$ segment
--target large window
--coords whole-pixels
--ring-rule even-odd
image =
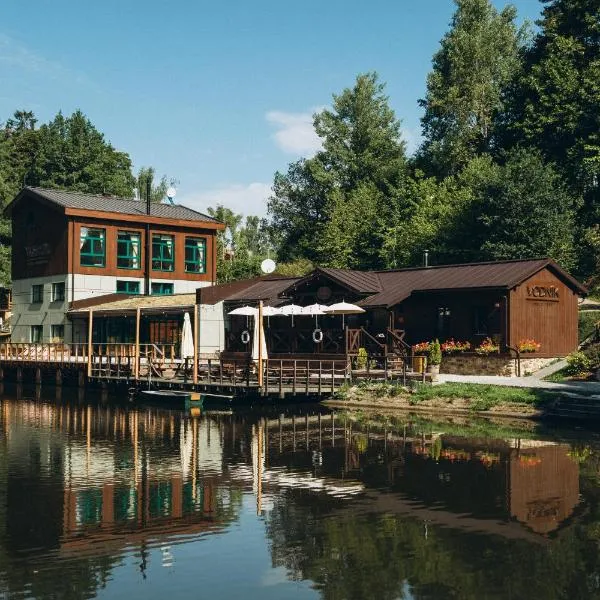
[[[133,294],[140,294],[140,283],[137,281],[117,280],[116,285],[116,293]]]
[[[172,295],[174,292],[174,287],[173,283],[153,282],[151,285],[151,295]]]
[[[101,229],[82,227],[80,234],[80,263],[82,266],[105,267],[106,233],[105,229]]]
[[[31,303],[43,303],[43,297],[44,285],[42,284],[31,285]]]
[[[30,339],[31,343],[41,343],[43,338],[43,325],[32,325],[30,328]]]
[[[56,302],[65,301],[65,282],[57,282],[52,284],[52,288],[51,301]]]
[[[206,238],[185,237],[185,272],[192,273],[206,273]]]
[[[51,341],[55,343],[64,341],[64,324],[56,324],[51,326]]]
[[[117,241],[117,267],[124,269],[139,269],[141,265],[140,260],[141,237],[139,233],[123,231],[119,231]]]
[[[152,269],[162,271],[174,271],[174,236],[162,234],[153,234],[152,239]]]

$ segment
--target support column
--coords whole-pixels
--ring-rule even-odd
[[[198,382],[198,371],[199,349],[200,323],[200,305],[196,303],[194,310],[194,325],[195,333],[193,337],[194,346],[193,369],[193,381],[194,387]]]
[[[94,310],[90,309],[88,319],[88,342],[87,346],[88,350],[87,363],[87,376],[91,378],[92,372],[92,355],[93,347],[92,343],[93,327],[93,311]]]
[[[256,325],[258,328],[258,362],[257,366],[258,372],[258,384],[259,388],[263,388],[263,359],[264,359],[262,351],[264,335],[263,320],[263,301],[260,299],[258,309],[258,316]]]
[[[85,385],[85,372],[82,370],[78,370],[77,375],[77,381],[78,387],[83,388]]]
[[[37,384],[41,384],[42,378],[42,374],[41,369],[40,367],[36,367],[35,370],[35,383]]]
[[[141,308],[138,307],[136,310],[136,322],[135,345],[135,354],[134,358],[135,362],[134,367],[134,379],[136,382],[139,378],[140,356],[140,334],[141,312]]]
[[[17,367],[16,370],[16,381],[19,382],[19,383],[23,381],[23,371],[22,367]]]
[[[60,368],[56,370],[55,377],[55,382],[57,387],[58,387],[62,386],[63,378],[62,374],[62,370]]]

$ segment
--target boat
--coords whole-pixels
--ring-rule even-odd
[[[181,390],[139,390],[139,399],[143,401],[166,406],[175,406],[179,407],[198,406],[202,406],[202,395],[196,392]]]

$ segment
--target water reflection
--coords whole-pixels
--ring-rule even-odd
[[[144,595],[170,593],[156,569],[167,568],[176,574],[180,590],[194,590],[200,580],[216,595],[216,577],[224,597],[233,594],[232,563],[237,546],[250,545],[256,552],[240,556],[268,573],[279,567],[287,575],[272,589],[241,563],[235,573],[248,597],[308,596],[318,594],[328,598],[448,598],[595,597],[600,579],[596,555],[599,540],[597,446],[519,430],[483,431],[447,423],[416,422],[404,419],[367,420],[358,415],[336,414],[317,408],[192,415],[158,409],[114,405],[109,398],[67,400],[32,389],[2,400],[0,416],[0,508],[0,587],[18,596],[79,598],[116,595],[115,588],[137,581],[153,582]],[[174,545],[201,552],[212,568],[199,572]],[[294,581],[307,581],[307,587],[298,588]]]

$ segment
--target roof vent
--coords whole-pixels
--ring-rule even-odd
[[[426,248],[423,252],[423,265],[424,267],[428,267],[429,265],[429,252]]]

